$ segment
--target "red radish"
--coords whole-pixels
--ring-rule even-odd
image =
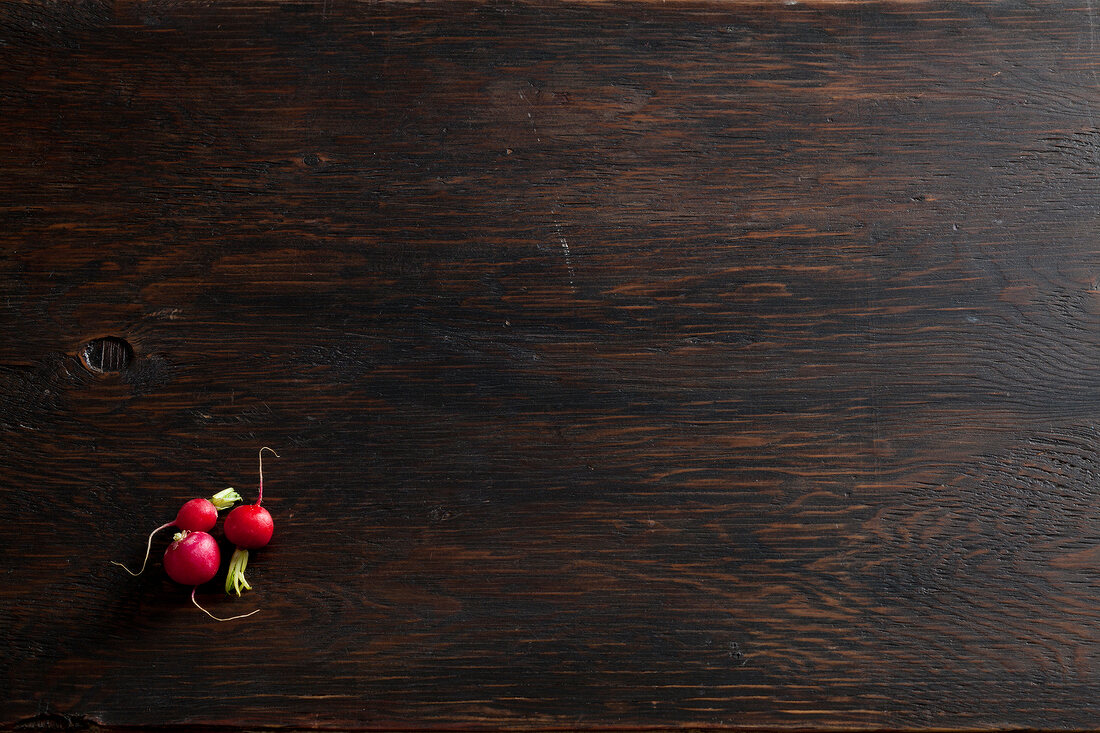
[[[267,510],[257,504],[249,506],[240,506],[228,515],[225,522],[225,529],[226,537],[237,546],[245,550],[262,548],[269,543],[273,533],[273,520]]]
[[[238,506],[225,518],[224,529],[226,538],[236,546],[231,559],[225,586],[226,593],[235,592],[239,598],[243,589],[252,590],[244,575],[248,560],[249,550],[266,546],[272,538],[274,526],[270,513],[261,506],[263,491],[262,454],[264,450],[270,451],[278,458],[278,453],[268,447],[262,447],[259,452],[259,468],[260,482],[257,503],[249,506]]]
[[[211,535],[203,531],[185,531],[174,535],[174,540],[165,552],[163,562],[165,571],[171,579],[182,585],[196,586],[207,582],[215,576],[220,566],[221,558],[220,550],[216,541]]]
[[[165,570],[171,579],[180,584],[193,586],[191,596],[193,604],[213,619],[220,621],[227,621],[249,616],[259,611],[227,618],[218,618],[197,603],[195,595],[198,586],[211,580],[217,573],[221,560],[220,549],[215,539],[204,531],[184,531],[174,536],[172,543],[165,552],[163,562]]]
[[[173,526],[184,531],[199,532],[204,533],[213,528],[216,523],[219,510],[228,508],[243,498],[232,488],[227,488],[208,499],[198,498],[190,500],[182,506],[174,520],[155,529],[149,536],[147,544],[147,552],[141,568],[136,572],[130,571],[124,564],[113,561],[111,563],[118,565],[134,576],[140,575],[145,568],[150,554],[153,535],[166,528]]]

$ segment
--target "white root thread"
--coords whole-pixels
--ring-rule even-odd
[[[157,532],[174,525],[174,521],[163,525],[157,528],[150,533],[147,544],[147,552],[140,570],[136,572],[130,570],[122,563],[115,561],[110,561],[112,564],[120,566],[130,574],[135,577],[141,574],[144,570],[151,552],[151,542],[153,537]]]
[[[196,586],[192,591],[191,598],[193,604],[211,618],[217,621],[222,622],[230,621],[245,618],[257,613],[262,609],[257,609],[249,613],[225,618],[218,617],[214,615],[209,611],[201,606],[196,600],[195,595],[197,588]]]
[[[262,455],[264,450],[270,451],[272,453],[277,457],[281,457],[272,449],[265,446],[260,449],[258,454],[259,456],[259,486],[258,499],[256,505],[258,506],[262,503],[263,487]]]

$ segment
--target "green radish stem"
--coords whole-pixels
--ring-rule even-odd
[[[235,503],[244,500],[234,488],[230,487],[215,494],[210,498],[210,502],[220,511],[232,507]]]
[[[247,581],[244,574],[248,561],[249,552],[240,548],[236,548],[233,553],[228,570],[225,588],[227,594],[235,592],[238,597],[241,595],[242,590],[252,590],[252,586]]]

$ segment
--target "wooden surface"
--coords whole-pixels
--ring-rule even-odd
[[[57,2],[38,0],[0,5],[0,603],[0,726],[200,729],[533,727],[946,728],[1100,727],[1100,328],[1100,33],[1090,3],[619,3]],[[171,518],[182,501],[233,485],[254,499],[259,446],[282,453],[266,465],[265,503],[276,517],[276,539],[248,567],[255,591],[230,601],[211,583],[198,597],[218,614],[263,610],[246,621],[215,625],[159,567],[134,580],[108,561],[139,562],[146,531]]]

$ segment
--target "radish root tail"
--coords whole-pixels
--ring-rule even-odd
[[[277,457],[280,457],[272,448],[264,446],[258,451],[259,459],[259,488],[257,506],[261,504],[263,491],[263,476],[262,463],[263,459],[262,457],[265,450],[269,451]]]
[[[257,609],[249,613],[225,618],[218,617],[214,615],[209,611],[201,606],[196,600],[195,595],[197,588],[196,586],[192,591],[191,598],[193,604],[211,618],[217,621],[222,622],[235,620],[245,618],[257,613],[262,609]]]
[[[170,522],[157,528],[150,533],[147,543],[147,551],[141,567],[137,572],[132,571],[122,563],[115,561],[111,561],[112,564],[120,566],[131,575],[136,577],[141,574],[144,570],[151,552],[151,542],[154,535],[158,532],[173,525],[175,522]]]
[[[225,588],[226,594],[235,593],[239,598],[243,590],[252,590],[252,586],[247,581],[245,577],[244,572],[247,567],[249,555],[249,551],[238,547],[234,550],[227,573]]]

